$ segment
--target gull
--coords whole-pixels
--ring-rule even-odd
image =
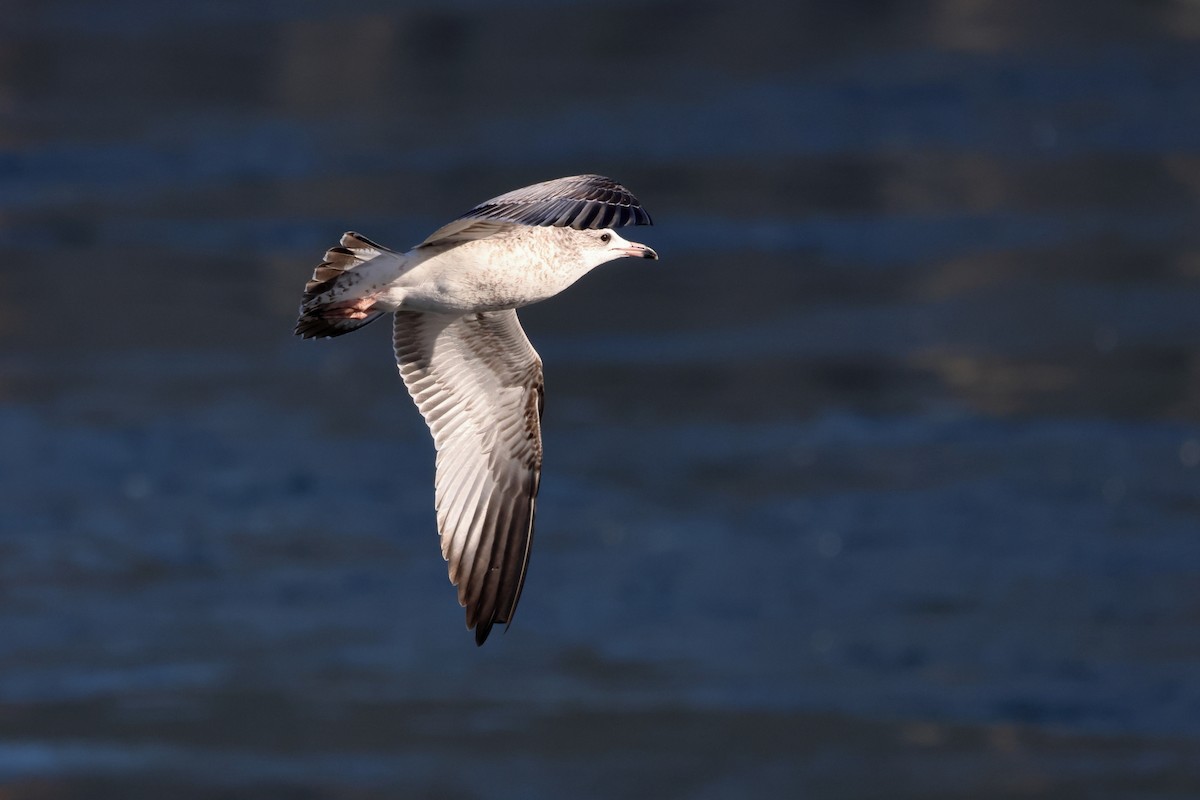
[[[553,297],[599,265],[621,257],[659,258],[652,248],[622,239],[613,227],[653,224],[635,196],[615,180],[597,175],[577,175],[527,186],[484,202],[439,229],[407,253],[395,252],[354,232],[344,233],[339,245],[328,250],[305,288],[295,333],[303,338],[340,336],[391,312],[393,316],[393,347],[400,374],[430,430],[436,447],[435,508],[442,553],[478,646],[483,644],[495,623],[511,624],[528,567],[542,463],[543,364],[520,325],[515,309]]]

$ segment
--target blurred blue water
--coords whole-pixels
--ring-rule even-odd
[[[1200,794],[1200,315],[1197,197],[1200,193],[1200,13],[1190,3],[972,3],[748,5],[422,4],[202,3],[171,9],[135,3],[46,2],[0,28],[0,270],[0,783],[11,797],[606,796],[1182,797]],[[438,556],[432,509],[432,444],[397,377],[383,326],[328,343],[289,336],[299,292],[319,254],[346,228],[403,248],[475,202],[521,184],[587,170],[615,175],[639,194],[658,224],[636,234],[664,256],[656,265],[614,263],[522,318],[547,367],[546,457],[532,570],[513,629],[474,649]]]

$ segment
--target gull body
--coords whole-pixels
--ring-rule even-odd
[[[316,307],[326,314],[337,311],[337,304],[370,299],[373,310],[392,311],[403,309],[432,312],[465,313],[513,309],[544,300],[558,294],[594,268],[610,260],[627,256],[646,257],[651,251],[644,246],[628,242],[611,229],[600,230],[506,225],[484,238],[451,243],[423,244],[401,255],[364,241],[342,242],[364,262],[330,289]]]
[[[329,251],[306,286],[295,333],[306,338],[343,335],[387,313],[393,313],[393,345],[400,374],[430,428],[437,449],[435,503],[443,555],[478,644],[482,644],[494,624],[511,622],[527,570],[542,460],[540,428],[543,389],[541,361],[522,330],[514,309],[555,296],[600,264],[622,257],[658,259],[654,250],[617,235],[613,225],[650,224],[650,217],[626,188],[603,176],[581,175],[536,184],[490,199],[448,224],[405,253],[395,252],[350,231]]]

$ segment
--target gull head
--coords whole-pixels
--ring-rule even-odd
[[[572,231],[580,246],[582,257],[594,267],[618,258],[629,257],[657,260],[658,256],[654,250],[643,244],[627,241],[610,228]]]

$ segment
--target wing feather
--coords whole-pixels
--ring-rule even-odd
[[[600,175],[587,174],[560,178],[517,189],[484,202],[464,214],[459,218],[503,221],[527,225],[572,227],[577,229],[614,227],[623,224],[650,225],[653,221],[635,196],[617,181]]]
[[[569,227],[577,229],[597,229],[630,225],[651,225],[653,220],[629,190],[611,178],[589,174],[560,178],[532,185],[503,194],[478,205],[433,233],[420,246],[451,246],[475,239],[487,238],[512,225]]]
[[[438,527],[451,581],[458,587],[459,602],[466,608],[467,627],[475,629],[476,642],[482,645],[495,623],[511,623],[527,571],[542,458],[540,427],[543,387],[541,360],[522,331],[515,311],[507,310],[460,316],[404,311],[395,313],[394,344],[399,369],[412,396],[430,428],[438,452],[435,487]]]

